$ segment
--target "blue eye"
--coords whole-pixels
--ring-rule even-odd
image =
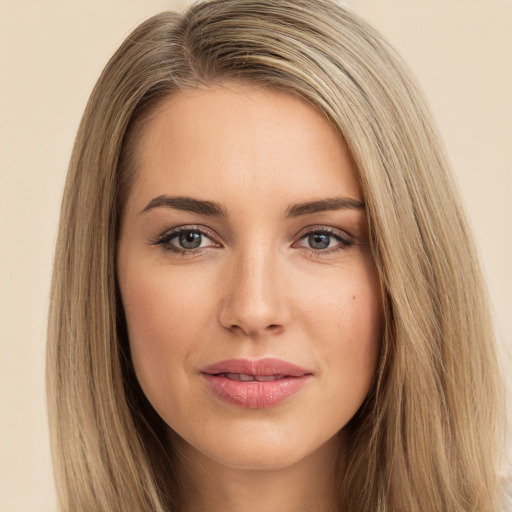
[[[314,249],[324,249],[328,248],[331,242],[331,236],[323,233],[314,233],[307,236],[310,247]]]
[[[194,249],[198,248],[201,244],[203,235],[201,233],[189,231],[181,234],[177,235],[177,240],[180,246],[185,249]]]
[[[331,228],[323,228],[320,229],[309,231],[300,238],[299,246],[310,250],[317,253],[322,252],[326,253],[334,252],[338,250],[344,250],[353,245],[353,241],[349,239],[348,235],[342,236],[341,232],[335,231]]]
[[[161,246],[165,250],[183,256],[198,256],[202,254],[204,249],[222,247],[222,245],[214,241],[214,235],[210,235],[205,228],[193,226],[182,226],[167,232],[158,237],[152,244]],[[306,231],[293,246],[307,251],[313,256],[329,255],[337,252],[341,250],[347,250],[350,246],[354,245],[354,241],[349,235],[338,229],[327,227],[323,227]]]
[[[195,252],[199,252],[198,249],[202,249],[208,247],[213,247],[217,246],[203,230],[196,228],[182,227],[170,231],[160,236],[152,245],[161,245],[166,250],[184,255],[185,254],[191,254]]]

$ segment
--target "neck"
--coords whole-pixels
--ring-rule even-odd
[[[238,467],[228,467],[200,453],[181,439],[176,439],[173,435],[173,443],[178,454],[182,501],[181,512],[198,512],[206,510],[210,512],[293,512],[336,512],[336,490],[335,477],[340,461],[343,457],[340,448],[341,436],[332,438],[312,454],[290,466],[270,469],[242,469]]]

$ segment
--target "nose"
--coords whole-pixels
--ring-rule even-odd
[[[284,274],[279,270],[280,265],[275,255],[268,249],[262,247],[257,251],[249,250],[242,254],[235,256],[235,263],[227,269],[228,277],[226,278],[224,292],[219,312],[219,321],[222,326],[237,335],[257,338],[271,333],[278,334],[282,332],[289,320],[290,314],[287,302],[284,293]]]

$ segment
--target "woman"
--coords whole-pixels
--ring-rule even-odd
[[[87,106],[74,148],[63,204],[54,275],[48,350],[48,388],[53,450],[62,510],[208,510],[493,511],[499,506],[498,459],[501,425],[501,391],[486,295],[471,238],[452,183],[444,154],[427,109],[406,68],[380,35],[346,10],[325,0],[213,0],[193,5],[183,16],[165,12],[140,25],[127,39],[105,68]]]

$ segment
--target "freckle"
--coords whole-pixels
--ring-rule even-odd
[[[352,298],[354,300],[356,298],[355,294]]]

